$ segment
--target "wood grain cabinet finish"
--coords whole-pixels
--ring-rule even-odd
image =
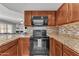
[[[29,38],[19,38],[18,41],[18,55],[21,56],[29,56],[30,54],[30,43]]]
[[[62,56],[63,51],[62,50],[63,45],[59,42],[54,39],[55,38],[50,38],[50,56]]]
[[[79,53],[76,52],[67,46],[61,43],[55,39],[54,38],[50,38],[50,56],[79,56]]]
[[[13,46],[7,50],[3,53],[2,52],[1,56],[17,56],[17,45],[15,45]]]
[[[55,24],[55,11],[32,11],[32,16],[47,16],[48,18],[48,26],[54,26]]]
[[[54,46],[55,44],[54,49],[55,47],[54,52],[55,54],[53,55],[58,56],[62,56],[62,52],[63,54],[62,49],[63,45],[59,42],[55,40],[54,41]]]
[[[51,37],[49,42],[50,42],[49,46],[50,44],[49,49],[49,56],[53,56],[53,52],[54,54],[53,49],[53,37],[52,39]]]
[[[76,22],[79,21],[79,3],[69,3],[68,6],[69,16],[68,23],[72,22]]]
[[[32,16],[49,16],[47,15],[51,13],[50,12],[46,11],[32,11]]]
[[[31,21],[32,16],[47,16],[48,18],[48,26],[54,26],[55,24],[55,11],[25,11],[24,14],[25,18],[24,16],[25,20],[24,22],[25,26],[31,26],[32,24],[31,25],[32,19]]]
[[[79,53],[76,52],[70,48],[65,45],[63,45],[63,56],[79,56]]]
[[[79,21],[79,3],[66,3],[64,4],[60,7],[56,13],[56,25],[62,25],[68,23],[75,22]]]
[[[8,43],[1,46],[0,47],[0,55],[3,56],[17,56],[17,42],[19,41],[15,40],[13,41],[12,41]]]
[[[27,26],[31,26],[31,11],[25,11],[24,14],[24,25]]]
[[[61,9],[60,7],[56,13],[56,25],[59,25],[66,24],[68,19],[68,4],[63,4],[61,7]]]
[[[52,12],[51,11],[49,15],[48,13],[48,26],[55,26],[56,21],[55,17],[55,13],[57,12],[53,11]]]

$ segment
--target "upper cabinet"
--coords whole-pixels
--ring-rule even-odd
[[[56,13],[56,25],[59,25],[66,24],[68,19],[68,4],[63,4]]]
[[[55,12],[53,11],[32,11],[32,16],[47,16],[48,18],[48,26],[52,26],[55,25]]]
[[[55,24],[55,10],[54,12],[50,12],[50,14],[48,14],[48,26],[54,26]]]
[[[55,25],[55,12],[53,11],[25,11],[24,15],[25,17],[24,16],[25,19],[24,24],[25,22],[25,26],[31,26],[31,25],[32,19],[31,21],[32,16],[47,16],[48,18],[48,26],[52,26]]]
[[[79,21],[79,3],[64,3],[56,12],[54,11],[25,11],[24,14],[25,18],[24,16],[25,19],[24,24],[25,22],[25,26],[31,26],[31,25],[32,19],[31,21],[32,16],[48,16],[48,26],[54,26],[56,24],[57,25],[61,25],[73,22],[75,22]]]
[[[79,3],[68,3],[70,4],[66,3],[64,4],[60,7],[56,13],[56,25],[62,25],[68,23],[75,22],[79,21]]]
[[[24,14],[24,22],[25,26],[31,26],[31,11],[25,11]]]
[[[32,11],[32,16],[48,16],[48,12],[50,15],[50,12],[46,11]]]
[[[68,23],[73,22],[79,21],[79,3],[70,3],[69,6],[69,16]]]

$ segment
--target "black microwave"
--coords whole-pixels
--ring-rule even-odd
[[[47,26],[48,24],[48,16],[32,16],[32,26]]]

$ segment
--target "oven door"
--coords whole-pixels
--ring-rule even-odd
[[[31,41],[31,46],[30,55],[48,55],[49,47],[49,40],[48,42],[47,38],[33,38]]]
[[[32,50],[48,50],[49,48],[49,39],[47,38],[33,38],[33,40],[31,40],[31,44]]]

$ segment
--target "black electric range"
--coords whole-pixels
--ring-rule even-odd
[[[30,55],[33,56],[39,55],[44,56],[42,55],[46,56],[49,55],[49,51],[48,53],[49,49],[49,36],[48,38],[46,30],[35,30],[34,29],[33,34],[30,39]]]

